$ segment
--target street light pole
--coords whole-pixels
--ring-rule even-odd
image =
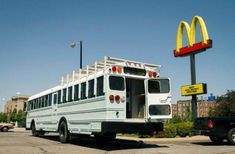
[[[82,58],[83,60],[82,55],[82,39],[79,43],[80,47],[80,69],[82,69]],[[77,44],[76,43],[72,43],[70,46],[71,48],[75,48]]]
[[[82,41],[80,41],[80,69],[82,69]]]

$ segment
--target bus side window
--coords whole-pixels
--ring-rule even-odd
[[[51,106],[52,102],[52,94],[49,94],[49,106]]]
[[[79,100],[79,84],[78,84],[74,86],[74,99],[75,101]]]
[[[86,82],[82,82],[84,83],[81,83],[81,100],[84,99],[86,99]]]
[[[97,96],[103,96],[104,95],[103,88],[103,83],[104,77],[102,76],[100,77],[98,77],[97,80],[97,89],[96,87],[97,92]]]
[[[59,90],[58,93],[58,104],[61,104],[61,90]]]
[[[44,102],[43,97],[40,97],[40,98],[42,105],[42,109],[44,106]]]
[[[52,95],[54,96],[53,100],[54,100],[53,104],[57,104],[57,98],[58,100],[57,95],[57,94]]]
[[[67,90],[67,88],[64,88],[63,91],[63,103],[66,103]]]
[[[68,89],[68,102],[71,102],[72,100],[72,91],[73,89],[72,88],[74,87],[70,86]]]
[[[47,97],[49,96],[45,95],[44,97],[45,107],[49,106],[48,105],[47,99],[49,99]]]
[[[88,98],[91,98],[95,96],[94,93],[94,79],[93,79],[89,81],[88,82]]]

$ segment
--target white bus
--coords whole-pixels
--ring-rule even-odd
[[[103,61],[97,62],[92,66],[87,66],[86,69],[81,69],[77,72],[73,71],[72,75],[67,75],[66,77],[62,77],[61,84],[57,86],[37,94],[30,97],[27,103],[27,111],[26,128],[31,129],[34,136],[42,135],[46,132],[59,132],[59,138],[62,143],[68,142],[72,134],[77,134],[94,135],[98,139],[112,139],[116,137],[116,133],[151,133],[163,130],[163,121],[172,118],[171,103],[171,93],[170,78],[160,77],[160,65],[149,64],[140,62],[110,57],[105,57]]]

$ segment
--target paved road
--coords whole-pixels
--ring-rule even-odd
[[[75,153],[92,154],[116,153],[129,154],[133,153],[140,154],[235,154],[235,146],[226,145],[214,145],[205,137],[182,138],[174,139],[147,139],[125,138],[120,138],[113,141],[109,143],[98,143],[92,138],[75,138],[68,144],[61,144],[58,140],[58,136],[54,134],[48,135],[44,137],[32,137],[29,131],[14,131],[10,132],[0,132],[0,154],[64,154],[68,153],[71,154]]]

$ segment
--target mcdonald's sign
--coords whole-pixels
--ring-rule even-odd
[[[192,21],[191,26],[186,22],[185,21],[181,21],[178,27],[176,42],[176,48],[174,51],[174,56],[176,57],[181,56],[185,56],[193,53],[197,53],[205,50],[212,47],[212,40],[210,39],[209,38],[206,26],[204,20],[199,16],[195,16]],[[199,25],[201,30],[202,42],[200,42],[196,43],[196,26],[197,22]],[[185,28],[187,36],[188,42],[188,46],[182,47],[183,37],[183,29]]]

